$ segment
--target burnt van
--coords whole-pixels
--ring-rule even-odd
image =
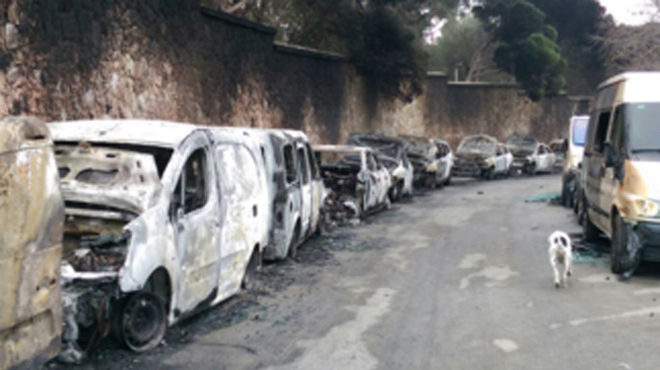
[[[13,117],[0,120],[0,369],[36,369],[59,353],[62,328],[60,272],[64,210],[51,138],[46,125],[35,118]]]
[[[660,114],[660,91],[656,88],[660,82],[660,72],[630,72],[611,78],[600,85],[592,108],[584,153],[581,184],[583,195],[582,204],[585,208],[584,237],[588,240],[597,238],[602,232],[611,242],[611,270],[615,273],[624,273],[628,278],[642,260],[660,262],[660,125],[658,121]]]
[[[263,259],[274,260],[281,260],[290,257],[296,257],[298,247],[319,229],[320,211],[323,204],[325,190],[316,161],[314,160],[308,137],[302,132],[295,130],[273,129],[253,129],[249,131],[259,138],[259,144],[268,183],[267,191],[269,204],[270,236],[268,245],[264,252]]]
[[[131,351],[142,352],[153,349],[161,342],[167,327],[200,310],[217,304],[249,285],[268,240],[266,181],[261,155],[255,139],[250,132],[159,121],[115,120],[53,123],[49,124],[55,143],[55,152],[65,206],[65,220],[62,271],[66,350],[73,353],[79,341],[88,341],[88,346],[112,331]]]

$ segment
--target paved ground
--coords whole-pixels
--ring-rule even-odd
[[[259,292],[246,294],[171,329],[165,344],[149,355],[137,356],[110,349],[96,351],[86,368],[235,369],[310,370],[321,369],[362,370],[393,369],[658,369],[660,316],[660,265],[645,265],[631,281],[621,284],[609,271],[607,256],[587,252],[576,256],[575,272],[568,289],[554,289],[547,253],[546,237],[557,228],[572,233],[580,231],[570,210],[544,203],[525,201],[560,191],[557,175],[486,182],[467,181],[416,198],[372,218],[366,225],[340,230],[331,237],[313,240],[303,247],[300,261],[265,267],[261,277],[264,283]]]

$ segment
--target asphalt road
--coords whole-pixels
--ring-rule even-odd
[[[466,181],[415,198],[377,215],[361,227],[341,229],[333,237],[314,240],[302,247],[300,261],[265,267],[262,292],[247,294],[172,329],[175,338],[152,354],[119,356],[117,351],[99,351],[90,366],[99,368],[224,369],[318,370],[502,369],[660,369],[660,265],[644,265],[632,281],[621,283],[610,273],[607,254],[577,253],[573,276],[567,288],[555,289],[547,254],[547,238],[554,229],[574,233],[581,231],[570,210],[543,202],[528,202],[560,190],[558,175],[485,182]]]

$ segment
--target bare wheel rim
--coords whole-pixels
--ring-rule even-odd
[[[122,319],[122,332],[124,341],[129,348],[137,352],[143,352],[155,348],[160,342],[164,335],[166,327],[166,315],[164,307],[159,298],[154,294],[143,292],[135,295],[131,297],[124,308]]]

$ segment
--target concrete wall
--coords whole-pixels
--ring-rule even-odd
[[[449,83],[444,75],[429,74],[425,93],[410,104],[382,100],[366,85],[346,58],[297,47],[274,44],[275,30],[220,13],[201,9],[196,0],[0,0],[0,116],[11,114],[32,114],[48,120],[63,120],[97,118],[153,118],[210,124],[261,127],[287,127],[305,130],[315,142],[342,142],[350,132],[372,131],[390,134],[405,133],[445,137],[454,145],[463,134],[485,132],[502,138],[515,131],[533,133],[546,140],[564,133],[570,110],[568,99],[561,97],[534,104],[519,93],[517,86]]]

